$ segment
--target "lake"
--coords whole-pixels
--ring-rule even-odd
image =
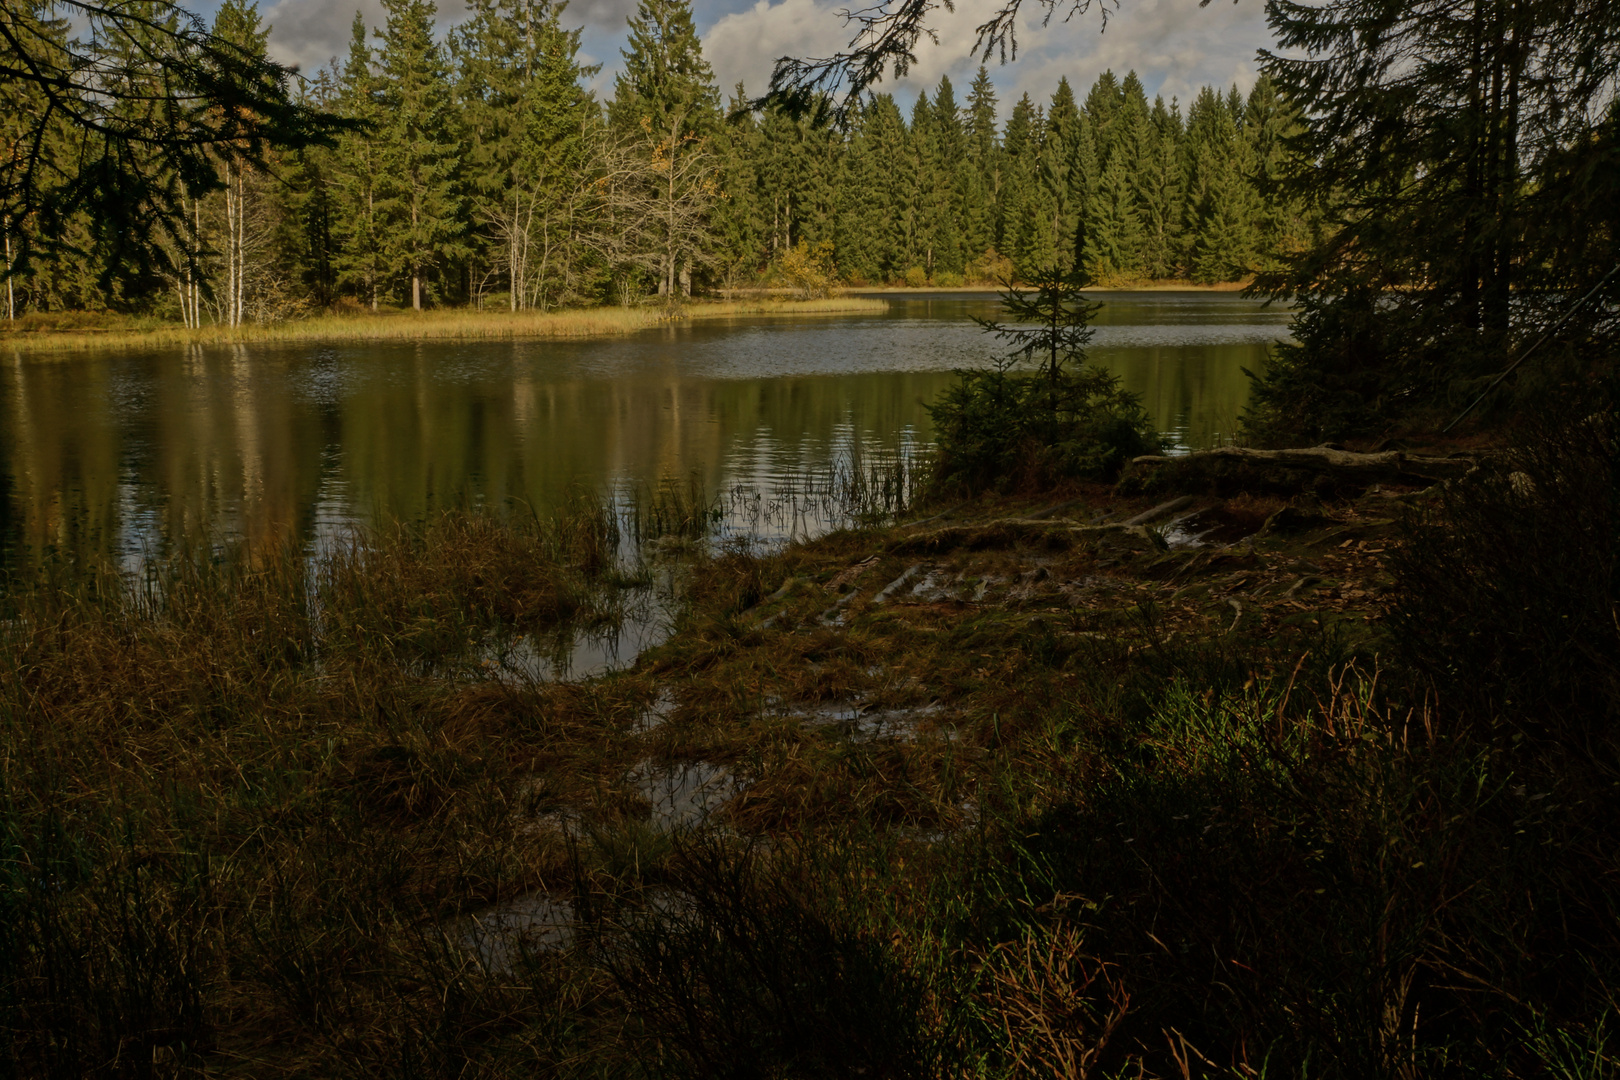
[[[672,477],[714,493],[773,493],[843,471],[913,453],[930,438],[926,407],[959,368],[984,364],[998,348],[970,318],[996,314],[991,294],[889,294],[883,315],[713,319],[598,341],[254,346],[0,359],[0,561],[43,550],[137,556],[179,536],[314,538],[341,532],[354,523],[419,515],[433,507],[517,500],[543,509],[572,486],[611,491]],[[1180,450],[1213,445],[1231,436],[1249,390],[1242,368],[1255,369],[1285,332],[1288,312],[1225,293],[1104,293],[1090,358],[1118,373]],[[739,516],[730,527],[760,530]]]

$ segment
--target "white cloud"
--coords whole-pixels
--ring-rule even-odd
[[[1120,75],[1136,69],[1150,95],[1178,96],[1184,105],[1202,84],[1251,86],[1255,75],[1254,52],[1269,43],[1261,0],[1215,0],[1203,9],[1193,0],[1122,0],[1103,33],[1095,12],[1041,28],[1036,0],[1025,0],[1028,16],[1020,22],[1018,59],[1006,65],[989,64],[1005,116],[1023,91],[1044,103],[1064,75],[1081,97],[1105,67]],[[726,9],[749,0],[697,0],[697,18],[712,21],[703,36],[704,49],[724,94],[741,78],[752,93],[763,93],[776,60],[782,56],[825,57],[847,48],[852,31],[837,12],[858,5],[846,0],[758,0],[732,11]],[[309,72],[346,53],[352,19],[358,6],[371,30],[381,26],[385,17],[377,0],[270,0],[263,9],[264,20],[272,25],[272,56]],[[961,101],[980,61],[972,52],[976,29],[1000,0],[958,0],[955,13],[937,10],[933,16],[939,44],[921,41],[917,61],[908,79],[879,86],[896,94],[907,108],[919,88],[933,89],[942,75],[950,75]],[[571,0],[563,21],[585,27],[584,51],[606,62],[592,86],[601,95],[610,94],[624,41],[626,16],[634,11],[637,0]],[[441,29],[465,17],[462,0],[441,0]],[[210,10],[218,0],[205,0],[200,6]]]
[[[715,71],[719,86],[728,94],[737,81],[743,81],[752,95],[765,91],[775,63],[781,56],[816,57],[832,55],[846,48],[851,32],[835,12],[848,4],[813,0],[759,0],[750,8],[722,16],[703,36],[704,55]]]
[[[1041,27],[1033,0],[1025,0],[1030,16],[1020,21],[1018,58],[1005,65],[989,64],[1005,116],[1022,92],[1044,103],[1065,75],[1080,98],[1105,68],[1119,76],[1136,69],[1148,93],[1179,97],[1184,104],[1201,85],[1237,85],[1246,91],[1255,79],[1254,54],[1269,41],[1260,0],[1241,0],[1236,5],[1219,0],[1201,9],[1194,0],[1124,0],[1103,31],[1095,13]],[[824,56],[847,47],[850,31],[836,13],[851,5],[846,0],[758,0],[752,7],[720,17],[704,37],[705,52],[725,89],[741,77],[755,93],[763,88],[778,55]],[[940,43],[920,42],[917,63],[905,80],[880,86],[909,101],[919,89],[932,89],[942,75],[950,75],[961,101],[980,60],[972,53],[978,26],[998,4],[995,0],[959,0],[954,13],[936,11],[934,25]]]
[[[353,19],[357,9],[364,17],[369,32],[382,28],[386,17],[379,0],[271,0],[262,7],[262,18],[273,27],[269,49],[272,58],[282,63],[295,65],[308,74],[336,57],[340,62],[348,50]],[[608,39],[623,42],[627,16],[635,11],[638,0],[571,0],[564,13],[565,26],[583,26],[600,34],[606,30]],[[466,18],[467,10],[462,0],[438,0],[437,25],[441,35]]]
[[[330,0],[276,0],[262,8],[262,19],[272,27],[269,49],[271,58],[281,63],[295,65],[309,75],[335,58],[341,63],[348,50],[353,20],[357,9],[364,16],[368,31],[381,27],[385,18],[379,0],[351,0],[347,3],[334,3]]]

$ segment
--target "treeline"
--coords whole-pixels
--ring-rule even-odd
[[[751,269],[798,240],[830,245],[838,269],[849,281],[953,284],[1081,261],[1099,282],[1179,277],[1208,284],[1245,278],[1303,242],[1308,225],[1297,207],[1263,195],[1285,158],[1284,138],[1298,130],[1299,113],[1282,102],[1270,80],[1260,80],[1245,100],[1234,86],[1225,96],[1206,86],[1183,116],[1176,102],[1148,101],[1138,76],[1102,73],[1080,104],[1066,78],[1044,106],[1023,95],[999,129],[995,91],[982,67],[960,107],[949,78],[917,98],[908,124],[891,95],[875,95],[844,130],[827,130],[776,112],[749,118],[731,134],[738,147],[727,214],[739,219],[737,255]]]
[[[304,84],[305,104],[359,123],[329,144],[270,153],[261,167],[221,157],[217,191],[176,183],[183,225],[160,236],[131,237],[85,214],[43,236],[34,220],[5,221],[9,310],[113,309],[235,325],[335,307],[463,305],[540,309],[776,282],[814,291],[832,282],[957,285],[1080,260],[1097,281],[1180,278],[1207,283],[1243,279],[1306,244],[1309,222],[1289,201],[1268,195],[1300,118],[1265,78],[1246,96],[1204,88],[1183,114],[1176,102],[1148,101],[1139,78],[1103,73],[1080,103],[1065,79],[1045,104],[1023,97],[999,126],[995,91],[982,67],[961,103],[948,78],[918,97],[908,119],[890,94],[871,96],[841,122],[750,106],[742,85],[723,103],[698,41],[687,0],[644,0],[631,23],[624,68],[606,104],[585,90],[577,35],[548,0],[470,0],[468,19],[439,40],[430,0],[384,0],[386,24],[372,34],[357,14],[348,55]],[[270,34],[253,2],[226,0],[211,31],[250,57],[263,57]],[[60,172],[96,166],[75,156],[73,130],[62,127],[44,151]],[[151,72],[152,97],[165,93],[160,72]],[[40,23],[66,40],[67,25]],[[154,240],[167,257],[147,256]]]

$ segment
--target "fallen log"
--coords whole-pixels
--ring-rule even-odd
[[[1437,457],[1407,454],[1400,451],[1359,453],[1326,446],[1273,450],[1226,446],[1180,456],[1146,455],[1133,458],[1132,470],[1152,470],[1163,466],[1194,467],[1208,463],[1251,465],[1264,468],[1289,468],[1329,474],[1348,480],[1369,483],[1405,483],[1451,479],[1463,476],[1478,464],[1472,457]]]

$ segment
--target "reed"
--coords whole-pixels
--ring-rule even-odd
[[[646,306],[631,308],[608,307],[541,312],[478,311],[463,309],[353,314],[329,314],[271,324],[190,329],[151,320],[75,317],[38,317],[22,320],[19,328],[0,333],[0,346],[22,355],[186,346],[221,346],[241,344],[292,344],[324,342],[554,340],[622,336],[666,325],[713,318],[881,313],[887,306],[882,300],[848,297],[798,301],[765,297],[751,300],[704,301],[677,308]]]
[[[1578,761],[1565,740],[1446,721],[1473,704],[1435,695],[1419,662],[1379,671],[1371,651],[1310,623],[1180,623],[1142,596],[1168,571],[1156,546],[1106,602],[1060,611],[1026,590],[1003,603],[877,600],[922,557],[975,578],[1012,581],[1031,564],[1070,581],[1105,574],[1100,550],[1063,523],[1009,519],[1001,503],[984,529],[844,528],[795,545],[707,545],[718,501],[690,482],[643,493],[636,512],[580,494],[554,517],[453,514],[364,534],[330,550],[203,548],[155,560],[141,577],[45,560],[0,591],[0,1072],[26,1076],[843,1076],[1442,1077],[1616,1075],[1610,1028],[1619,979],[1611,729],[1592,733]],[[679,537],[685,587],[671,638],[628,669],[600,679],[547,683],[487,663],[496,646],[615,616],[626,553],[658,537]],[[643,783],[662,768],[725,768],[748,782],[707,827],[659,826]],[[496,964],[469,939],[471,916],[534,893],[572,913],[566,940],[513,945]],[[861,480],[854,506],[885,506],[908,485],[884,475]],[[1451,552],[1467,518],[1417,529],[1408,543]],[[918,726],[882,737],[848,729],[908,709]]]

